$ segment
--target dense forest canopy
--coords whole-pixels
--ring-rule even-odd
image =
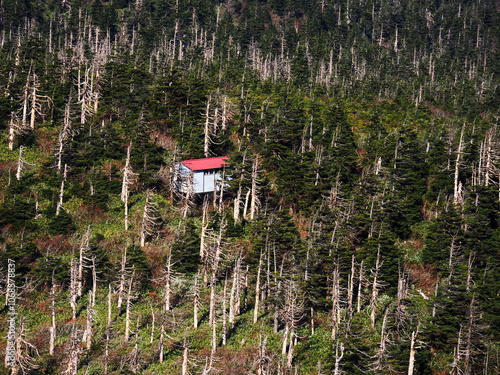
[[[500,104],[500,6],[498,1],[330,0],[311,1],[29,0],[0,0],[0,287],[3,305],[0,352],[15,351],[14,361],[0,364],[0,373],[50,374],[193,373],[322,374],[326,373],[491,374],[500,373],[500,228],[500,133],[498,123]],[[230,159],[220,191],[199,196],[176,190],[173,165],[181,160],[225,155]],[[10,301],[14,301],[16,316],[10,326]]]

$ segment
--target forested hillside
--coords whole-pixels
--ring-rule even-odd
[[[358,0],[220,1],[207,0],[0,0],[0,356],[14,349],[15,361],[1,361],[0,374],[485,374],[500,374],[500,132],[498,125],[500,102],[500,2],[491,0]],[[180,160],[228,155],[224,190],[202,196],[177,192],[171,167]]]

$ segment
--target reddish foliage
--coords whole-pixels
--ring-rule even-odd
[[[68,236],[61,235],[57,235],[50,237],[35,237],[34,241],[38,249],[44,254],[61,255],[70,251],[71,251],[73,244]]]
[[[217,351],[217,355],[222,365],[222,372],[225,374],[247,374],[252,367],[258,355],[258,348],[248,347],[236,352],[232,352],[226,348],[221,348]]]
[[[36,304],[36,310],[41,311],[48,312],[49,308],[50,301],[48,300],[44,301],[43,301]]]
[[[47,155],[51,154],[54,148],[54,143],[53,138],[49,132],[47,132],[47,129],[37,129],[36,134],[37,144],[38,142],[39,147],[43,154]]]
[[[235,352],[226,347],[219,347],[215,354],[216,358],[214,366],[216,368],[224,374],[236,375],[241,374],[248,374],[251,370],[258,355],[258,349],[254,347],[247,347]],[[200,351],[199,356],[202,360],[200,362],[204,361],[203,359],[210,357],[210,351],[208,348]]]
[[[435,267],[430,265],[425,265],[425,266],[413,264],[407,264],[404,269],[409,272],[410,278],[412,283],[418,288],[428,295],[433,293],[435,286],[438,281],[438,276]]]

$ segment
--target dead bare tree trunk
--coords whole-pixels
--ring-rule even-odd
[[[334,375],[340,375],[340,362],[344,355],[344,344],[341,342],[337,341],[336,345],[335,356],[335,360]],[[340,355],[339,353],[340,351]]]
[[[184,202],[181,211],[181,218],[184,219],[186,218],[188,213],[189,207],[191,201],[193,190],[193,182],[194,176],[192,171],[190,171],[185,177],[187,181],[186,182],[186,189],[184,198]]]
[[[186,337],[184,337],[183,342],[183,358],[182,371],[182,375],[187,375],[188,373],[188,350],[187,341]]]
[[[49,355],[54,355],[54,350],[56,335],[55,309],[55,305],[56,287],[55,278],[54,276],[55,270],[54,268],[52,275],[52,284],[50,296],[51,300],[51,325],[50,329],[49,348]]]
[[[22,128],[25,129],[27,128],[27,115],[29,99],[29,82],[31,74],[31,66],[30,68],[30,72],[28,73],[26,85],[25,85],[23,93],[22,116],[22,120],[21,125],[22,123]]]
[[[208,201],[205,196],[205,198],[203,204],[202,222],[200,240],[200,259],[203,260],[205,259],[205,253],[206,253],[205,249],[206,245],[205,243],[206,237],[206,233],[208,226]]]
[[[347,297],[348,303],[348,312],[350,317],[352,317],[353,309],[353,299],[354,287],[355,267],[355,259],[354,255],[352,255],[352,259],[351,272],[348,278],[348,299]]]
[[[249,265],[247,265],[246,268],[244,276],[245,283],[244,288],[243,299],[245,311],[247,309],[248,295],[248,283],[249,269]]]
[[[34,355],[39,356],[38,351],[36,347],[28,341],[26,335],[24,325],[25,327],[25,322],[24,317],[21,317],[19,321],[19,328],[15,335],[13,346],[15,351],[15,359],[13,365],[11,375],[17,375],[20,371],[24,374],[30,372],[37,367],[35,360]]]
[[[243,166],[240,170],[240,177],[238,183],[238,189],[234,202],[234,206],[233,217],[235,221],[235,222],[239,222],[241,201],[242,187],[242,183],[244,176],[244,168]],[[243,154],[242,166],[243,165],[244,167],[246,160],[246,149]]]
[[[223,308],[222,317],[222,345],[224,346],[226,345],[227,333],[227,273],[224,282],[223,299],[223,303],[222,310]]]
[[[132,373],[137,374],[141,366],[141,362],[140,353],[138,345],[138,341],[139,337],[138,338],[139,326],[139,316],[137,317],[136,326],[135,343],[134,347],[131,352],[127,357],[126,359],[126,363],[127,363],[132,372]]]
[[[152,304],[150,303],[151,314],[152,320],[151,334],[150,339],[150,344],[153,344],[154,339],[155,325],[155,315]]]
[[[234,202],[233,217],[236,223],[240,222],[239,221],[240,211],[241,201],[242,185],[241,180],[240,178],[238,189]]]
[[[215,324],[214,319],[215,321],[215,301],[216,297],[215,295],[215,291],[217,280],[217,275],[219,264],[220,259],[222,254],[222,237],[223,231],[225,227],[223,220],[220,225],[219,233],[216,240],[215,247],[215,252],[212,259],[212,272],[210,286],[210,295],[209,318],[209,324],[211,325]]]
[[[314,309],[312,306],[310,309],[310,313],[311,319],[310,317],[311,325],[311,335],[312,337],[315,333],[315,328],[314,313]]]
[[[17,164],[16,177],[17,180],[20,180],[22,171],[25,163],[26,163],[23,157],[23,154],[25,147],[21,145],[19,148],[19,155]]]
[[[254,160],[254,162],[252,166],[252,177],[251,175],[252,180],[251,191],[250,212],[250,220],[253,220],[256,212],[256,208],[259,202],[257,196],[258,192],[257,181],[258,175],[259,159],[259,155],[257,154]]]
[[[285,327],[283,335],[282,350],[282,356],[285,357],[287,350],[289,327],[287,323],[285,323]]]
[[[290,336],[288,352],[287,359],[287,367],[291,368],[292,366],[294,349],[296,342],[296,336],[293,325],[290,331]],[[294,340],[295,338],[295,342]]]
[[[97,289],[97,280],[96,261],[96,256],[94,255],[93,254],[91,259],[92,261],[92,277],[93,281],[92,292],[92,303],[94,307],[95,305],[95,300]]]
[[[454,204],[461,203],[461,183],[459,186],[459,173],[460,159],[462,155],[463,149],[463,138],[465,126],[465,123],[462,127],[459,144],[457,152],[457,157],[455,162],[454,183]]]
[[[217,319],[216,312],[214,312],[214,316],[212,318],[212,330],[211,349],[211,358],[212,358],[217,348]]]
[[[56,209],[56,216],[58,216],[60,212],[60,209],[63,208],[63,204],[64,188],[66,178],[67,174],[67,166],[65,163],[63,178],[61,182],[60,192],[59,196],[59,200]]]
[[[82,341],[86,341],[86,350],[90,350],[92,342],[92,324],[94,311],[94,307],[92,301],[92,291],[89,291],[89,302],[87,308],[87,321],[85,335],[84,334],[85,339]]]
[[[460,249],[459,247],[455,246],[455,239],[458,233],[458,229],[452,236],[452,240],[450,245],[449,262],[449,268],[448,285],[451,285],[451,280],[454,270],[454,265],[455,263],[454,258],[456,258]]]
[[[194,280],[193,293],[194,298],[193,305],[193,324],[195,329],[199,328],[198,327],[198,317],[199,299],[198,281],[199,277],[199,273],[196,273]]]
[[[416,331],[412,332],[412,334],[410,346],[410,355],[408,369],[408,375],[413,375],[414,371],[415,356],[416,354],[415,345],[415,341],[417,336],[419,332],[419,329],[420,321],[418,325]]]
[[[165,279],[165,311],[170,311],[171,288],[171,282],[173,277],[172,270],[171,255],[172,257],[171,250],[169,250],[169,251],[166,262]]]
[[[243,213],[243,218],[246,220],[248,220],[248,214],[247,216],[249,200],[251,192],[251,190],[248,190],[245,196],[245,199]]]
[[[332,299],[332,340],[336,340],[336,334],[338,326],[340,322],[340,297],[341,299],[340,292],[340,274],[337,264],[333,272]]]
[[[361,309],[361,299],[362,293],[363,275],[363,261],[361,261],[359,273],[358,289],[357,302],[357,313],[360,313]]]
[[[466,338],[465,351],[464,356],[465,354],[464,362],[465,374],[471,374],[471,357],[473,349],[472,346],[472,337],[474,329],[474,307],[475,297],[474,293],[473,293],[469,307],[469,313],[467,327],[467,334]]]
[[[485,169],[485,175],[484,182],[485,186],[489,186],[492,176],[494,172],[494,161],[498,160],[497,148],[492,146],[497,146],[497,144],[494,140],[496,133],[496,125],[495,128],[490,130],[487,135],[487,139],[486,156],[486,161],[484,169]]]
[[[259,302],[260,292],[260,279],[261,275],[262,259],[262,251],[261,251],[258,269],[257,276],[255,292],[255,301],[254,312],[253,323],[256,324],[258,319]]]
[[[79,254],[78,272],[77,279],[77,297],[80,297],[82,295],[83,281],[83,272],[84,264],[87,259],[86,255],[90,249],[89,245],[90,241],[90,225],[84,235],[83,234],[82,240],[80,245]]]
[[[125,246],[123,251],[121,264],[119,284],[118,288],[117,309],[117,315],[119,315],[121,311],[121,307],[123,302],[123,296],[125,291],[126,277],[127,271],[126,267],[127,257],[127,246]]]
[[[388,355],[386,348],[386,346],[388,339],[387,332],[386,334],[387,325],[388,309],[386,309],[383,320],[382,325],[380,336],[379,347],[376,351],[375,355],[373,357],[375,358],[375,362],[371,364],[371,370],[377,373],[383,372],[386,359]]]
[[[130,324],[130,314],[132,306],[132,290],[135,273],[135,270],[133,266],[132,274],[129,282],[127,296],[126,307],[125,328],[125,333],[124,342],[128,342],[129,340]]]
[[[72,256],[71,260],[70,271],[70,303],[72,310],[72,317],[73,321],[76,320],[76,314],[77,286],[77,281],[78,275],[77,266],[73,256]]]
[[[149,189],[146,193],[146,197],[141,224],[140,235],[140,246],[144,248],[146,241],[147,237],[154,233],[155,228],[157,224],[156,221],[158,219],[157,212],[155,204],[152,200],[153,193]]]
[[[380,267],[380,245],[379,245],[377,253],[377,258],[376,263],[372,288],[371,307],[370,320],[371,324],[371,328],[374,329],[375,327],[375,320],[376,308],[378,292],[379,285],[378,284],[378,275]]]
[[[36,109],[38,105],[37,98],[37,77],[35,73],[33,73],[33,85],[31,89],[32,90],[31,99],[30,121],[30,129],[33,131],[35,127],[35,121]]]
[[[159,349],[159,362],[162,363],[164,359],[164,336],[165,332],[164,321],[165,317],[163,317],[162,322],[160,334]]]
[[[238,286],[240,277],[241,263],[241,255],[236,260],[235,266],[233,270],[231,290],[230,292],[229,311],[229,324],[234,325],[236,306],[236,301],[239,297],[237,293]]]
[[[111,284],[109,284],[108,287],[108,310],[107,325],[106,332],[105,347],[104,368],[104,374],[107,375],[108,373],[109,351],[109,345],[111,330],[111,324],[112,312],[111,301],[112,293]]]
[[[14,142],[16,130],[16,127],[14,123],[13,115],[11,115],[11,117],[9,125],[9,129],[8,146],[11,151],[13,150],[14,146]]]
[[[207,101],[206,111],[205,115],[204,136],[204,155],[205,157],[209,157],[210,153],[209,152],[209,148],[211,141],[210,134],[211,136],[210,125],[210,112],[209,114],[210,108],[210,97]]]
[[[77,374],[81,351],[80,345],[80,341],[78,337],[78,330],[75,325],[75,323],[73,323],[70,341],[69,348],[68,361],[66,369],[63,374],[66,375],[75,375]]]
[[[128,211],[129,189],[130,185],[134,183],[134,179],[137,174],[132,171],[130,164],[130,159],[131,145],[130,143],[127,149],[127,154],[125,166],[122,171],[123,175],[122,186],[121,199],[124,203],[125,207],[125,218],[124,222],[125,230],[128,230],[128,224],[129,226],[128,217]]]
[[[299,290],[297,283],[292,276],[290,279],[285,280],[284,293],[284,304],[283,308],[285,324],[285,330],[283,342],[282,352],[284,359],[286,354],[288,331],[290,334],[288,348],[288,354],[286,357],[287,363],[287,367],[291,369],[293,358],[294,348],[296,344],[297,338],[295,331],[298,324],[303,317],[304,299]]]

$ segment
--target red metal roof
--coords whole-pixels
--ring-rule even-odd
[[[220,169],[224,165],[228,164],[227,160],[228,158],[226,155],[221,157],[217,157],[187,160],[180,162],[185,166],[191,170],[194,171],[213,169]]]

